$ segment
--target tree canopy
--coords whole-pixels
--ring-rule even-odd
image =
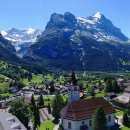
[[[93,120],[92,125],[92,130],[107,130],[107,122],[103,108],[100,106],[99,105],[96,109]]]

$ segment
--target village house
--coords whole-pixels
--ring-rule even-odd
[[[76,85],[76,81],[77,82],[75,78],[74,71],[72,74],[71,86],[70,84],[68,91],[69,101],[67,105],[61,110],[61,124],[64,130],[91,130],[93,117],[97,106],[102,106],[104,110],[107,120],[107,126],[109,127],[113,127],[115,124],[115,118],[114,113],[116,112],[113,106],[108,102],[104,99],[103,98],[85,99],[80,99],[80,87]]]
[[[117,107],[122,109],[126,109],[127,107],[127,105],[130,99],[130,86],[129,86],[124,89],[124,93],[123,94],[116,97],[112,99],[112,104]]]
[[[123,94],[113,99],[112,100],[112,104],[117,107],[121,109],[124,109],[124,111],[127,107],[127,105],[130,99],[130,94],[128,93],[123,93]]]

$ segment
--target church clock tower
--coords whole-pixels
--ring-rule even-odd
[[[76,80],[74,69],[73,69],[72,73],[71,82],[69,86],[68,92],[69,102],[74,101],[76,101],[80,99],[80,88],[81,87],[77,86],[77,78]]]

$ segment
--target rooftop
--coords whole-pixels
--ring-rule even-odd
[[[18,119],[18,118],[14,116],[10,113],[2,112],[0,112],[0,130],[27,130],[24,126]]]
[[[93,99],[84,99],[76,101],[71,101],[73,102],[68,103],[68,105],[62,109],[61,114],[64,118],[72,120],[83,120],[81,119],[91,118],[94,114],[97,106],[102,106],[106,115],[107,114],[115,113],[115,110],[113,106],[108,102],[105,99],[101,98],[95,98]]]
[[[130,96],[130,94],[126,93],[123,94],[113,99],[114,100],[116,100],[117,101],[125,104],[129,102]]]

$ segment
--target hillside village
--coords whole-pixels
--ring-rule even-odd
[[[43,77],[44,84],[39,83],[35,82],[35,83],[31,82],[24,87],[20,89],[16,86],[12,86],[8,89],[10,94],[4,97],[5,96],[0,95],[0,113],[5,113],[5,117],[10,111],[11,106],[12,108],[12,104],[15,100],[19,100],[23,99],[27,106],[33,106],[32,103],[32,98],[34,99],[35,103],[35,104],[39,104],[40,100],[42,102],[41,105],[40,104],[38,108],[40,119],[40,121],[41,125],[37,127],[38,129],[39,130],[43,128],[46,129],[50,129],[54,128],[67,130],[68,129],[77,130],[81,129],[82,130],[91,130],[93,118],[97,106],[102,106],[105,112],[105,114],[109,121],[108,125],[110,129],[117,130],[119,127],[124,129],[122,119],[123,121],[123,114],[128,108],[129,110],[130,88],[130,80],[128,80],[125,76],[121,75],[116,78],[116,87],[114,91],[111,88],[110,84],[107,84],[109,81],[111,77],[107,77],[108,82],[106,82],[107,86],[105,91],[102,87],[102,84],[103,86],[105,82],[99,83],[94,82],[92,83],[90,88],[88,89],[84,89],[84,88],[80,82],[77,78],[76,78],[74,70],[69,76],[68,80],[64,83],[60,81],[60,82],[56,81],[52,83],[48,78]],[[54,103],[55,97],[59,96],[55,92],[59,92],[64,103],[63,104],[59,110],[58,117],[54,114],[54,110],[55,108]],[[34,123],[35,123],[30,117],[30,121],[28,123],[28,127],[27,129],[33,130],[34,128]],[[1,83],[7,82],[11,82],[9,78],[5,77],[7,78],[1,78]],[[82,109],[81,107],[85,107],[83,109],[86,109],[86,114],[87,115],[83,114],[83,117],[78,115],[82,115]],[[73,115],[69,112],[72,111],[78,117],[73,117]],[[84,83],[88,85],[91,82],[86,80]],[[80,112],[81,109],[81,114],[76,114],[77,109]],[[107,104],[108,108],[104,108]],[[56,125],[54,122],[52,121],[56,121]],[[90,108],[91,112],[88,111]],[[72,108],[68,106],[73,106]],[[51,126],[47,125],[49,124],[53,126]],[[93,111],[92,113],[92,109],[93,107]],[[46,128],[44,126],[45,123]],[[90,103],[93,102],[93,104]],[[121,91],[116,91],[119,90]]]

